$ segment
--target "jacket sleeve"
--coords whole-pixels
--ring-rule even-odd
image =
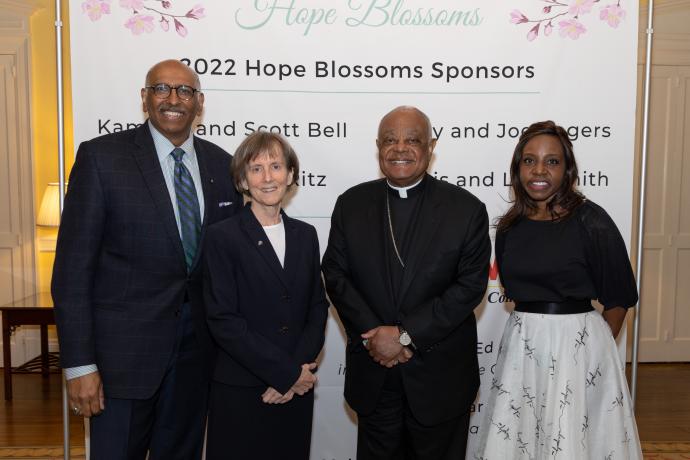
[[[637,288],[635,279],[623,239],[618,229],[613,221],[603,208],[591,202],[586,202],[578,217],[585,238],[586,258],[599,301],[606,309],[617,307],[629,308],[635,305],[638,300]]]
[[[89,142],[80,145],[71,173],[58,235],[51,287],[60,346],[60,361],[63,368],[76,367],[96,363],[92,306],[92,287],[106,220],[106,201],[95,158]]]
[[[430,299],[416,309],[402,320],[402,325],[409,333],[418,349],[425,350],[437,343],[449,334],[471,315],[478,304],[482,301],[488,282],[488,275],[491,246],[488,230],[488,217],[484,203],[479,204],[469,219],[469,227],[461,247],[453,283],[448,286],[443,293]]]
[[[318,239],[315,229],[311,227],[312,256],[310,285],[312,289],[310,303],[305,325],[301,336],[294,353],[295,360],[301,364],[314,362],[323,345],[325,336],[325,328],[328,312],[328,305],[321,276],[320,263],[319,259],[320,255]]]
[[[323,258],[322,267],[328,295],[347,331],[353,341],[359,340],[359,335],[379,326],[383,323],[372,310],[353,283],[349,260],[346,235],[344,227],[346,217],[343,210],[342,196],[337,200],[332,217],[328,245]]]
[[[206,236],[204,255],[204,274],[203,291],[209,329],[213,338],[222,350],[268,385],[283,393],[287,392],[300,376],[302,363],[298,362],[284,350],[252,329],[240,310],[239,299],[239,291],[243,288],[237,284],[235,265],[240,258],[234,256],[228,245],[233,241],[217,228],[210,228]]]

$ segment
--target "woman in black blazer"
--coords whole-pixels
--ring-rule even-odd
[[[280,135],[258,131],[245,139],[235,153],[232,165],[233,178],[238,189],[251,200],[236,216],[209,227],[205,241],[204,264],[204,297],[210,331],[219,349],[210,396],[207,448],[207,459],[309,459],[314,395],[311,390],[316,382],[316,358],[322,348],[328,307],[320,274],[320,255],[316,230],[310,225],[288,217],[281,209],[283,201],[299,170],[296,153]]]

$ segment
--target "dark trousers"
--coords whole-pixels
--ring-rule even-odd
[[[190,305],[184,304],[176,338],[174,350],[161,385],[151,398],[144,400],[106,398],[105,409],[101,414],[90,419],[91,460],[144,460],[148,451],[150,460],[193,460],[201,458],[207,409],[209,377],[204,365],[203,351],[196,338],[191,318]]]
[[[409,408],[398,368],[392,368],[388,373],[378,404],[374,412],[365,416],[359,416],[358,429],[357,460],[464,460],[469,427],[469,413],[433,426],[425,426],[415,419]]]

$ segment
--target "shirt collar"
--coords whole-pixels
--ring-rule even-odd
[[[400,198],[407,198],[408,196],[408,192],[420,184],[424,178],[424,174],[418,181],[411,185],[403,187],[394,186],[394,185],[389,182],[391,181],[386,180],[388,186],[392,189],[398,192]]]
[[[154,144],[159,161],[162,162],[168,157],[175,147],[169,139],[168,139],[154,127],[150,120],[147,121],[154,143]],[[190,131],[188,138],[178,147],[184,150],[186,154],[185,156],[191,160],[195,155],[193,136]]]

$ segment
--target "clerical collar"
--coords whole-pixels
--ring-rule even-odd
[[[398,192],[398,196],[403,199],[408,198],[408,192],[412,191],[416,187],[424,180],[425,176],[423,175],[417,182],[409,186],[402,187],[394,186],[387,179],[386,181],[389,188]]]

